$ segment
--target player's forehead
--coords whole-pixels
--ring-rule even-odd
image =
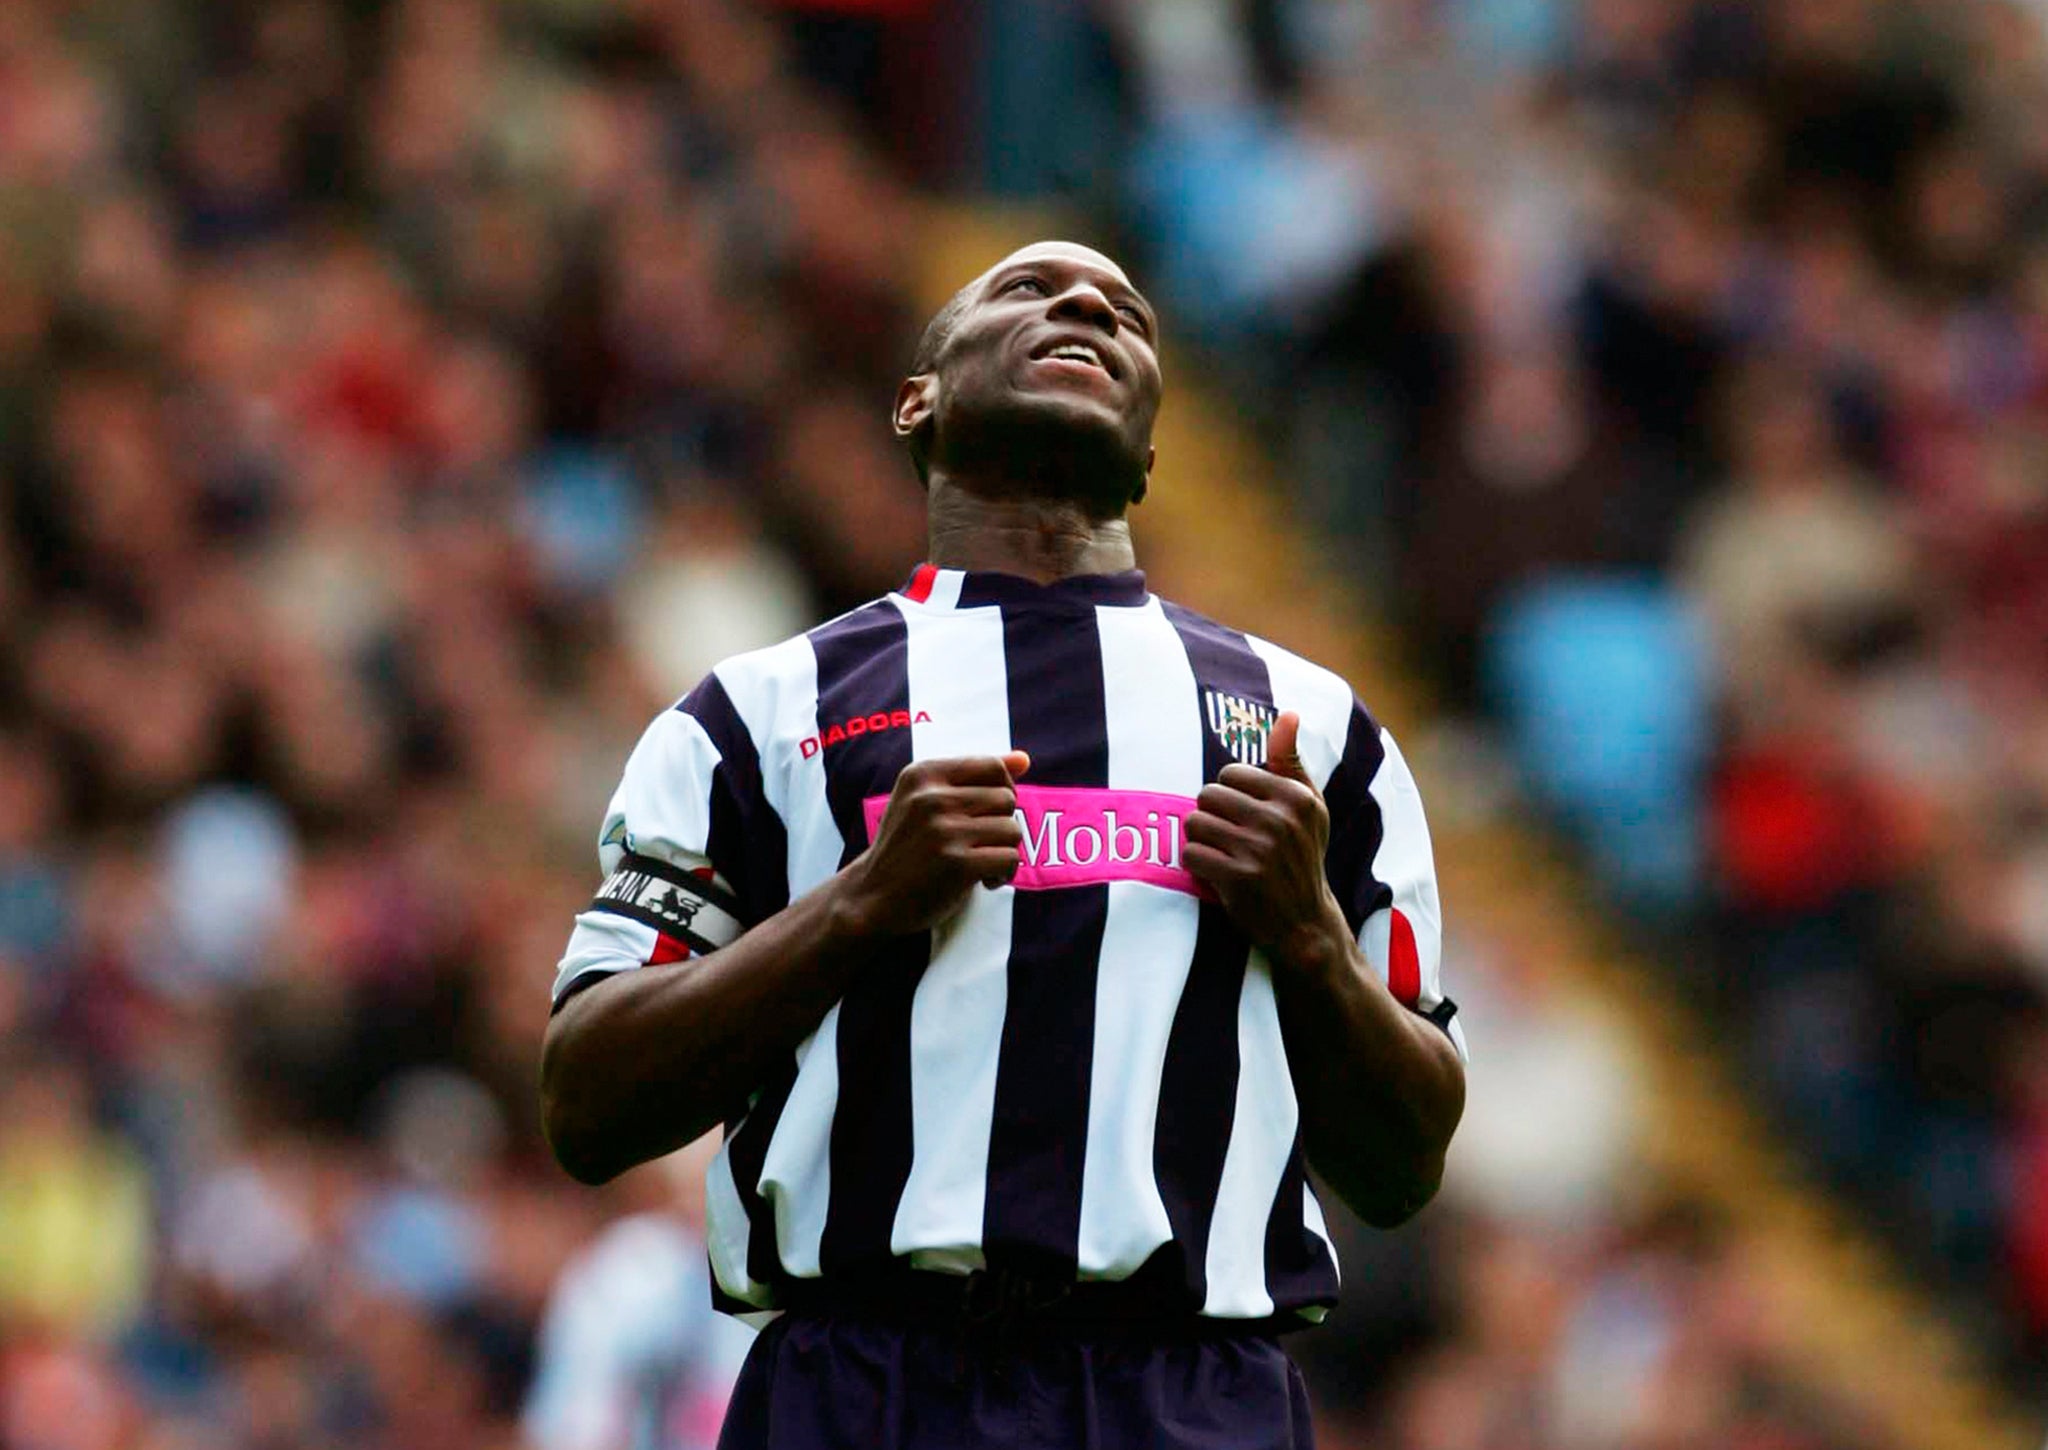
[[[1053,267],[1063,271],[1076,271],[1108,279],[1131,291],[1137,290],[1119,264],[1104,254],[1081,244],[1056,240],[1044,240],[1019,248],[990,268],[979,280],[984,284],[1015,268],[1038,264]]]

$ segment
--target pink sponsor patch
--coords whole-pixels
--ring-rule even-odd
[[[1206,898],[1210,894],[1183,865],[1183,819],[1197,808],[1194,799],[1171,794],[1086,787],[1061,787],[1017,785],[1018,817],[1024,832],[1023,861],[1013,884],[1020,889],[1039,890],[1123,880],[1139,881]],[[863,801],[868,838],[872,841],[889,799],[879,794]]]

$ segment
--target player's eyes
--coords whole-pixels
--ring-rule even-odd
[[[1028,287],[1040,295],[1049,295],[1043,282],[1033,276],[1026,275],[1018,277],[1007,283],[1003,289],[1005,293],[1012,292]]]
[[[1141,309],[1132,304],[1120,304],[1117,309],[1120,314],[1131,321],[1140,332],[1144,331],[1146,326],[1146,319]]]

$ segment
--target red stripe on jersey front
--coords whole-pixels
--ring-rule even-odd
[[[1397,1000],[1411,1009],[1418,1005],[1421,987],[1421,977],[1419,955],[1413,928],[1403,913],[1394,908],[1391,912],[1388,957],[1388,988]]]
[[[926,563],[918,567],[903,592],[906,597],[914,602],[924,603],[928,600],[939,572],[936,566]]]

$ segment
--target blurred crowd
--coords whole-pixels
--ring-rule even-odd
[[[677,1450],[710,1443],[743,1335],[707,1313],[691,1164],[650,1166],[596,1192],[563,1178],[538,1137],[534,1079],[553,961],[594,879],[597,816],[642,725],[721,656],[784,636],[897,583],[921,552],[922,506],[884,415],[921,318],[908,298],[914,183],[1079,201],[1134,247],[1176,330],[1280,444],[1299,501],[1403,625],[1455,711],[1490,722],[1620,900],[1693,944],[1674,955],[1791,1131],[1961,1294],[2018,1364],[2048,1324],[2047,543],[2040,405],[2048,399],[2048,134],[2041,17],[2023,5],[1694,4],[1671,0],[1039,0],[770,7],[715,0],[10,0],[0,7],[0,1445],[10,1450],[319,1450],[323,1446]],[[1707,1213],[1637,1180],[1627,1040],[1516,943],[1471,923],[1448,945],[1479,1068],[1445,1199],[1400,1234],[1345,1233],[1347,1304],[1334,1324],[1299,1341],[1333,1450],[1885,1450],[1883,1435],[1794,1374],[1771,1282]],[[1469,764],[1489,735],[1444,728]]]
[[[700,3],[621,7],[472,0],[8,3],[0,16],[0,1435],[8,1450],[527,1446],[542,1450],[710,1444],[734,1362],[732,1337],[710,1318],[688,1177],[650,1169],[594,1194],[559,1174],[537,1132],[536,1065],[554,960],[594,882],[597,819],[639,730],[718,658],[792,633],[899,582],[921,553],[922,503],[882,419],[918,324],[904,298],[904,193],[849,123],[790,71],[772,18]]]
[[[1397,0],[1190,6],[1139,3],[1110,8],[1094,29],[1133,77],[1121,206],[1181,317],[1285,449],[1306,505],[1335,541],[1331,557],[1380,599],[1448,710],[1436,764],[1542,803],[1722,1036],[1727,1057],[1821,1180],[1849,1195],[2037,1404],[2048,1358],[2048,8],[2019,0]]]

